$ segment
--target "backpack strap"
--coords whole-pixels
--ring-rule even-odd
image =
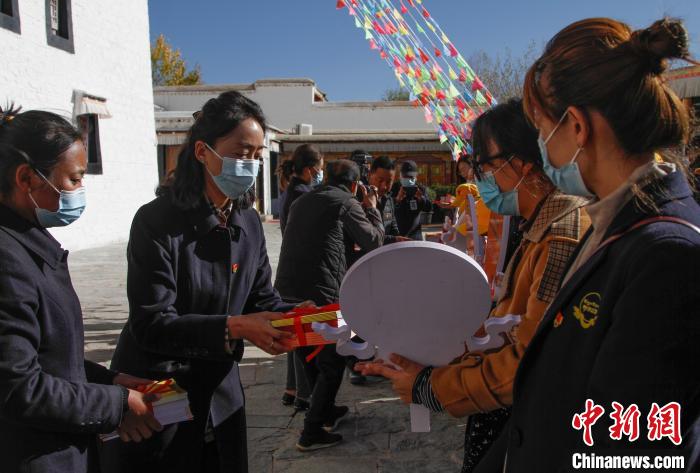
[[[620,233],[610,236],[599,245],[593,253],[594,255],[610,244],[616,241],[635,230],[647,225],[658,222],[668,222],[683,225],[700,234],[700,228],[693,224],[681,218],[669,216],[655,216],[657,217],[652,217],[641,220]]]

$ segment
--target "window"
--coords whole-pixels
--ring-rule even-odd
[[[21,34],[18,5],[18,0],[0,0],[0,28],[5,28],[19,34]]]
[[[71,0],[46,0],[46,20],[47,42],[50,45],[70,53],[74,53],[74,47],[72,25],[72,19]]]
[[[84,114],[77,117],[78,123],[78,127],[83,136],[83,140],[86,146],[88,158],[87,174],[103,174],[102,165],[99,132],[99,127],[98,116],[95,114]]]

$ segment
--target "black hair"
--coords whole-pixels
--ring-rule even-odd
[[[210,99],[205,103],[200,112],[195,114],[195,122],[188,131],[186,140],[178,156],[176,169],[173,176],[161,185],[157,191],[157,195],[169,195],[175,205],[184,210],[195,208],[201,203],[204,194],[205,180],[205,171],[204,166],[195,156],[195,142],[203,141],[213,148],[218,139],[228,134],[247,119],[252,118],[266,131],[267,127],[265,117],[259,105],[236,91],[222,92],[218,97]],[[255,185],[249,191],[234,202],[235,208],[249,208],[253,205],[255,198]]]
[[[380,156],[373,160],[370,168],[371,172],[373,172],[380,168],[391,171],[391,170],[395,170],[395,162],[387,156]]]
[[[294,162],[290,159],[288,159],[279,164],[278,167],[277,174],[282,178],[286,180],[290,180],[294,170]]]
[[[354,183],[358,182],[360,178],[360,171],[359,167],[355,162],[345,159],[341,159],[328,163],[326,168],[327,180],[328,184],[333,185],[343,185],[349,187]]]
[[[468,181],[460,175],[459,168],[459,164],[465,163],[470,166],[472,165],[472,156],[468,154],[463,154],[459,157],[455,167],[455,171],[456,177],[458,184],[462,184]]]
[[[540,154],[538,143],[538,131],[531,126],[526,117],[521,99],[511,99],[506,102],[499,104],[488,110],[478,117],[473,127],[472,144],[474,152],[474,159],[481,164],[488,160],[488,142],[493,141],[501,151],[500,158],[507,159],[513,155],[526,163],[533,163],[540,171],[542,167],[542,158]]]
[[[10,194],[14,187],[14,174],[17,167],[22,164],[27,164],[47,177],[59,162],[63,153],[77,141],[82,141],[82,135],[70,122],[58,115],[50,112],[35,110],[21,112],[21,108],[11,104],[4,109],[0,108],[0,143],[15,149],[15,152],[5,148],[0,164],[0,193],[4,196]]]
[[[296,148],[292,156],[291,160],[293,164],[293,170],[297,175],[301,175],[306,167],[313,167],[320,163],[323,158],[323,156],[317,148],[309,144],[305,144]]]

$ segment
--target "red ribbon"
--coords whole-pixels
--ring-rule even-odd
[[[300,345],[303,346],[307,345],[307,341],[305,333],[302,324],[301,319],[302,315],[298,315],[294,317],[294,329],[298,339]]]

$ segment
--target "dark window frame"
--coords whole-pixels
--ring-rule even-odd
[[[21,35],[21,26],[19,12],[18,0],[0,0],[3,5],[9,4],[10,8],[10,14],[6,14],[0,10],[0,28],[6,29],[14,32]]]
[[[59,4],[59,34],[54,33],[51,22],[51,0],[45,0],[46,20],[46,26],[47,44],[72,54],[75,54],[72,18],[72,9],[71,0],[58,0]]]
[[[93,175],[99,175],[103,174],[102,160],[100,139],[99,126],[99,118],[97,114],[82,114],[77,117],[78,127],[84,138],[88,157],[86,173]],[[83,121],[83,116],[89,128],[86,130]]]

